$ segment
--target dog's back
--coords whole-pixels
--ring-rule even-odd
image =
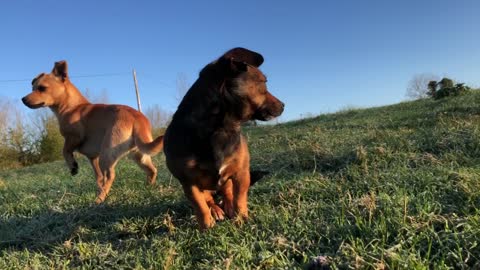
[[[135,126],[139,126],[141,130],[140,132],[145,134],[143,139],[148,142],[152,141],[151,130],[150,124],[144,115],[130,107],[122,105],[90,104],[82,104],[70,113],[70,117],[65,117],[60,126],[63,136],[81,136],[83,142],[77,151],[89,157],[98,156],[103,148],[113,147],[126,148],[130,149],[135,146],[134,133]]]

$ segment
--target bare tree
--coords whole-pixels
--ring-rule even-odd
[[[102,89],[99,95],[95,97],[94,101],[96,102],[94,103],[101,103],[105,104],[109,103],[109,98],[107,89],[103,88],[105,89]]]
[[[145,114],[150,121],[152,128],[154,131],[154,133],[156,133],[160,130],[161,130],[167,126],[171,119],[172,115],[171,113],[163,109],[157,104],[154,105],[146,109]]]
[[[35,146],[30,128],[25,122],[21,109],[14,103],[7,99],[2,101],[0,105],[0,153],[0,168],[10,168],[28,164],[32,159],[36,149]]]
[[[176,95],[175,97],[179,103],[181,101],[188,90],[190,85],[188,81],[188,79],[185,73],[178,73],[176,81]]]
[[[411,80],[408,83],[406,93],[407,98],[412,99],[417,99],[424,98],[428,97],[429,90],[428,86],[431,80],[432,81],[438,81],[439,77],[435,75],[427,73],[420,73],[422,74],[417,74],[413,76]]]
[[[42,108],[42,109],[35,110],[30,116],[30,121],[34,128],[36,133],[41,134],[50,118],[55,118],[56,120],[55,116],[51,110]]]
[[[4,139],[5,133],[9,125],[11,110],[12,112],[12,105],[8,100],[2,99],[0,101],[0,143],[4,141]]]
[[[11,146],[16,144],[20,141],[23,136],[24,132],[24,128],[23,117],[21,110],[12,102],[8,99],[0,101],[0,143],[3,145],[7,145]]]
[[[90,102],[95,103],[100,103],[107,104],[109,101],[108,92],[106,89],[102,89],[102,91],[97,95],[96,95],[88,88],[87,87],[83,93],[83,94]]]

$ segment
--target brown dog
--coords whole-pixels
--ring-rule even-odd
[[[258,68],[263,62],[263,58],[260,54],[241,48],[236,48],[227,52],[217,60],[209,64],[201,71],[198,79],[188,91],[179,106],[164,136],[164,151],[168,168],[172,173],[182,184],[186,197],[192,202],[201,230],[214,226],[214,219],[219,220],[223,219],[225,214],[230,218],[239,217],[243,219],[248,218],[247,195],[251,180],[249,164],[249,153],[246,140],[241,134],[241,123],[252,119],[269,120],[280,115],[283,111],[285,105],[267,91],[266,78]],[[217,190],[223,197],[223,209],[216,203],[212,195]]]
[[[136,162],[147,174],[147,180],[148,184],[154,184],[157,175],[157,171],[150,158],[163,149],[163,137],[161,136],[153,140],[149,121],[143,114],[127,106],[117,105],[91,104],[69,80],[67,72],[67,65],[65,61],[56,62],[51,74],[42,73],[32,80],[32,93],[22,98],[23,103],[30,108],[34,109],[42,107],[49,107],[58,119],[61,133],[65,140],[63,155],[72,175],[78,174],[78,165],[72,153],[77,151],[88,157],[94,170],[98,189],[96,203],[100,203],[104,201],[115,178],[115,166],[119,159],[131,151],[132,157]]]

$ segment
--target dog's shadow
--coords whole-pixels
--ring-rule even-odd
[[[191,209],[186,201],[170,202],[163,201],[152,204],[138,205],[119,204],[115,205],[104,204],[80,207],[64,211],[52,209],[45,210],[28,217],[11,217],[0,223],[0,250],[23,250],[47,252],[61,245],[66,246],[78,240],[85,241],[93,241],[101,243],[115,242],[123,239],[134,238],[139,239],[145,236],[166,234],[176,226],[193,226]]]

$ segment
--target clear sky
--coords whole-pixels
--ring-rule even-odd
[[[405,99],[405,88],[414,74],[426,72],[450,77],[474,86],[480,87],[480,1],[405,1],[342,1],[157,1],[29,1],[3,1],[0,8],[0,95],[17,101],[31,90],[29,81],[40,72],[50,72],[55,61],[66,59],[69,64],[70,76],[117,74],[109,76],[71,78],[72,82],[81,90],[88,88],[95,96],[106,90],[110,102],[136,106],[131,69],[136,68],[143,108],[156,104],[172,112],[178,104],[176,97],[176,79],[184,73],[190,84],[194,82],[201,68],[230,48],[240,46],[262,53],[266,61],[261,68],[267,75],[269,90],[287,104],[281,121],[296,119],[304,115],[335,111],[349,106],[364,107],[396,103]]]

